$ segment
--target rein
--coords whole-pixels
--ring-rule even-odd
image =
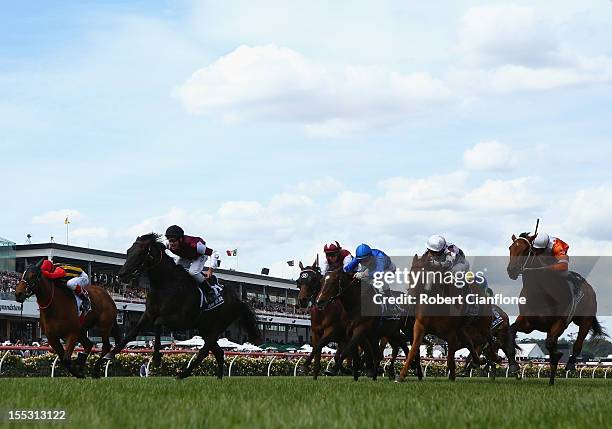
[[[518,237],[517,240],[522,240],[526,242],[528,244],[529,248],[529,252],[526,258],[525,257],[525,261],[521,267],[520,272],[522,274],[528,265],[535,257],[536,256],[534,252],[533,253],[533,248],[532,244],[527,238],[523,237]]]

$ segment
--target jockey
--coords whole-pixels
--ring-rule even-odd
[[[41,273],[47,278],[53,280],[60,279],[66,282],[66,286],[72,290],[82,301],[81,307],[81,311],[86,312],[91,309],[91,303],[88,295],[85,289],[85,286],[89,286],[90,283],[88,275],[83,270],[66,265],[55,265],[49,260],[44,260],[41,266]]]
[[[469,270],[470,266],[468,261],[466,260],[464,252],[454,244],[447,243],[446,239],[440,235],[432,235],[427,242],[427,250],[426,255],[430,256],[430,263],[435,267],[441,268],[446,271],[457,272],[464,272]]]
[[[568,274],[569,258],[567,254],[569,247],[570,246],[560,239],[555,237],[551,237],[547,234],[542,232],[537,234],[533,241],[532,245],[535,254],[539,256],[544,255],[553,258],[555,262],[545,267],[546,269],[557,272],[561,274]]]
[[[356,257],[354,258],[343,268],[345,272],[351,272],[361,267],[355,274],[354,277],[360,279],[366,278],[371,279],[376,272],[396,272],[396,267],[390,257],[380,250],[376,249],[372,249],[368,244],[360,244],[356,250]]]
[[[341,248],[340,244],[336,240],[335,242],[331,242],[324,245],[324,252],[326,257],[322,264],[321,269],[321,273],[323,276],[329,271],[337,270],[337,269],[346,267],[353,259],[352,255],[348,250]]]
[[[197,284],[201,286],[205,293],[207,302],[212,302],[214,299],[214,292],[207,280],[212,278],[213,274],[213,267],[216,267],[218,263],[218,254],[208,247],[202,238],[185,235],[183,229],[176,225],[168,227],[165,234],[168,241],[168,250],[179,257],[176,263],[184,268],[195,280]],[[211,257],[211,264],[207,271],[204,273],[205,264],[209,257]]]

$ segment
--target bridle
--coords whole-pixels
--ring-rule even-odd
[[[159,258],[156,262],[154,254],[153,256],[152,249],[154,246],[155,242],[151,242],[147,248],[147,252],[141,263],[128,275],[132,278],[139,277],[142,273],[148,271],[161,263],[163,259],[164,252],[160,250],[159,254]],[[146,265],[150,261],[154,262],[150,265]]]
[[[536,256],[533,246],[532,242],[530,241],[525,237],[518,237],[513,244],[517,241],[522,240],[526,242],[528,246],[528,250],[529,250],[528,254],[525,258],[525,262],[522,265],[519,271],[520,274],[522,274],[527,266],[531,263]]]
[[[296,282],[297,286],[301,291],[302,286],[303,286],[314,280],[318,279],[316,288],[312,292],[309,298],[311,300],[317,296],[320,291],[321,287],[320,283],[321,277],[321,270],[316,270],[310,267],[308,267],[301,270],[300,275]],[[313,276],[315,277],[313,280]]]
[[[42,275],[42,271],[34,265],[32,265],[25,270],[20,280],[26,285],[26,299],[36,294],[40,287],[40,283]],[[41,305],[37,298],[37,303],[40,311],[48,308],[52,304],[54,297],[55,287],[52,283],[51,292],[51,297],[46,305]],[[36,269],[36,273],[31,281],[26,280],[25,276],[31,269],[32,271],[34,266]]]

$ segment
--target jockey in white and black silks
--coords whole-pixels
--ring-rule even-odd
[[[218,254],[211,248],[206,246],[206,242],[200,237],[191,236],[185,235],[183,229],[176,225],[168,227],[165,234],[168,241],[168,250],[179,257],[176,262],[180,265],[190,274],[206,293],[207,301],[214,299],[214,292],[207,280],[211,279],[213,275],[213,267],[216,267],[218,263]],[[208,270],[204,272],[205,264],[210,257],[211,261]]]

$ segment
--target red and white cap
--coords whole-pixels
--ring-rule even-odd
[[[332,242],[325,244],[324,248],[324,252],[327,253],[333,253],[338,252],[342,249],[341,248],[340,244],[336,241],[334,242]]]

